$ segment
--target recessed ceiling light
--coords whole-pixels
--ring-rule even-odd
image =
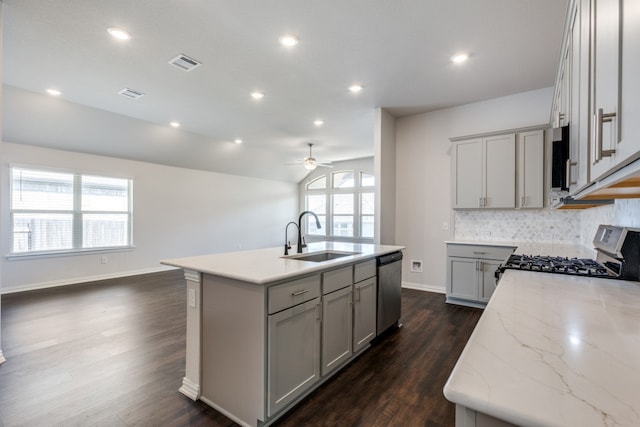
[[[124,30],[116,27],[112,27],[107,30],[111,36],[112,36],[117,39],[122,40],[128,40],[131,38],[129,34]]]
[[[234,140],[234,143],[238,144],[242,144],[243,141],[241,141],[243,140],[238,138]]]
[[[60,96],[61,94],[62,93],[58,90],[54,89],[47,89],[46,91],[49,95],[54,96]]]
[[[171,123],[170,121],[170,126],[176,128],[180,127],[181,125],[180,123],[176,121],[172,121]]]
[[[349,91],[353,93],[358,93],[362,91],[363,90],[363,86],[359,84],[354,84],[348,87]]]
[[[325,121],[318,119],[313,122],[315,126],[319,126],[318,127],[323,125]]]
[[[286,47],[291,47],[296,46],[299,42],[299,38],[294,35],[288,34],[284,34],[286,35],[282,35],[279,39],[280,44]]]
[[[462,63],[469,59],[469,55],[465,53],[459,53],[454,55],[450,58],[452,62],[457,63]]]
[[[255,91],[251,93],[251,97],[256,100],[260,100],[260,99],[264,98],[264,93],[257,91]]]

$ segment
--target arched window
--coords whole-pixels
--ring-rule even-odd
[[[318,215],[322,227],[318,230],[315,221],[307,221],[305,227],[305,233],[310,236],[330,240],[360,241],[369,242],[374,239],[375,209],[375,176],[367,172],[352,170],[339,170],[311,178],[304,186],[304,209],[313,211]]]

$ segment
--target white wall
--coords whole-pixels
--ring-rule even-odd
[[[4,231],[0,239],[2,292],[8,292],[164,269],[159,260],[194,255],[282,245],[285,224],[297,214],[298,192],[296,184],[165,166],[154,164],[4,142],[2,146],[0,228],[9,230],[9,181],[8,164],[13,163],[37,165],[134,178],[133,231],[135,250],[67,256],[45,257],[33,259],[8,259],[4,256],[10,252],[10,236]],[[100,256],[107,256],[108,262],[101,265]]]
[[[396,121],[396,244],[407,246],[403,267],[403,285],[441,291],[445,290],[446,248],[443,242],[453,236],[453,211],[451,207],[451,163],[449,138],[538,125],[548,123],[552,97],[552,88],[538,90],[413,116],[401,118]],[[410,271],[411,260],[422,261],[422,273]],[[444,229],[445,222],[450,229]]]
[[[376,180],[375,207],[376,215],[374,243],[388,245],[396,245],[396,140],[396,130],[395,119],[385,110],[377,108],[374,132],[374,165]]]

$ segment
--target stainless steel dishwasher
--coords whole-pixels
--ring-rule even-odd
[[[394,325],[400,327],[401,307],[401,284],[402,262],[403,255],[400,251],[377,257],[377,272],[378,288],[377,311],[377,335],[379,335]]]

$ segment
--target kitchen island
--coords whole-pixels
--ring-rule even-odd
[[[506,270],[444,388],[445,397],[456,405],[456,427],[521,425],[531,426],[640,426],[640,308],[640,283],[609,279],[600,279],[525,271]]]
[[[186,368],[180,392],[195,400],[200,399],[240,424],[247,426],[269,425],[366,349],[376,334],[376,257],[405,249],[399,246],[321,242],[309,244],[302,254],[296,254],[295,247],[287,257],[281,247],[165,260],[161,263],[184,269],[187,286],[187,313]],[[299,259],[310,255],[316,261]]]

